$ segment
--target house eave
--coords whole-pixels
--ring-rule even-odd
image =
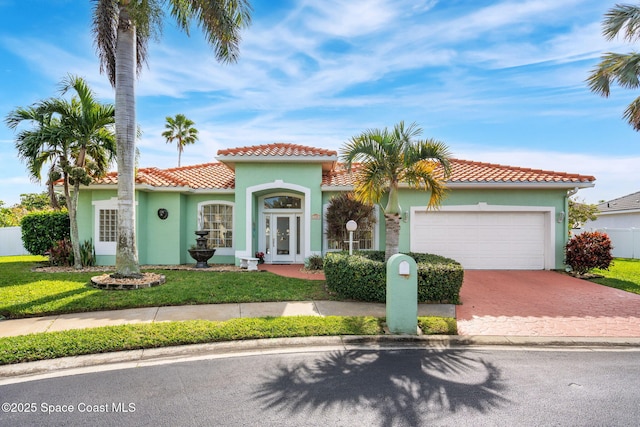
[[[489,182],[486,181],[482,182],[446,182],[446,188],[477,188],[500,189],[527,188],[525,189],[540,188],[572,189],[577,188],[581,189],[586,188],[591,188],[595,186],[595,182]]]
[[[570,182],[448,182],[445,187],[452,189],[465,189],[469,188],[476,189],[480,188],[485,189],[519,189],[517,188],[528,189],[536,188],[545,189],[554,188],[559,189],[590,188],[596,185],[592,182],[584,182],[580,183]],[[340,186],[338,185],[325,185],[321,187],[322,191],[352,191],[355,186],[351,185]],[[401,184],[399,188],[413,188],[406,184]]]
[[[640,213],[640,209],[628,209],[626,210],[620,210],[606,211],[602,211],[598,213],[598,216],[614,215],[627,214],[633,214]]]
[[[153,186],[146,184],[135,184],[135,191],[160,192],[170,192],[188,194],[235,194],[235,189],[218,189],[214,188],[198,189],[194,189],[190,187],[182,186],[175,187],[157,186]],[[117,191],[118,187],[117,184],[92,184],[92,185],[81,187],[81,190],[113,190]],[[55,187],[61,187],[60,185]]]

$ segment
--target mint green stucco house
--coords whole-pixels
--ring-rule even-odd
[[[331,196],[353,189],[353,176],[339,163],[336,151],[304,146],[279,143],[220,150],[216,162],[170,169],[146,168],[138,170],[136,182],[137,233],[140,264],[169,265],[194,263],[187,251],[195,242],[195,230],[209,230],[209,245],[217,250],[210,263],[238,264],[241,257],[253,257],[256,252],[264,252],[266,263],[301,263],[312,254],[323,254],[337,246],[336,242],[328,242],[324,232],[324,212]],[[400,251],[436,253],[456,259],[468,269],[554,269],[563,267],[563,250],[567,237],[567,199],[574,191],[594,185],[595,177],[581,175],[537,170],[460,160],[453,160],[453,173],[448,182],[449,194],[438,211],[425,210],[428,194],[407,188],[401,190],[400,201],[404,211],[400,240]],[[93,239],[99,265],[115,264],[117,203],[117,175],[112,173],[81,190],[78,217],[81,240]],[[361,233],[355,240],[361,249],[385,249],[384,222],[382,218],[370,231]]]

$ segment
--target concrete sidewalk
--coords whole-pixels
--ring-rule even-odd
[[[386,317],[386,305],[381,303],[372,303],[329,301],[303,301],[295,302],[237,303],[140,308],[97,312],[75,313],[52,316],[7,320],[0,321],[0,337],[23,335],[37,333],[138,323],[147,323],[169,321],[202,320],[223,321],[235,318],[294,316],[302,315],[309,316],[363,316]],[[419,304],[418,312],[419,316],[456,317],[455,306],[448,304]]]

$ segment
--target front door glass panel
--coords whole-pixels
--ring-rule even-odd
[[[277,241],[276,246],[278,255],[288,255],[291,253],[290,248],[290,238],[291,234],[290,223],[290,216],[278,216],[276,221],[277,225],[277,234],[276,232]]]

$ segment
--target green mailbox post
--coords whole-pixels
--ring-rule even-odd
[[[395,254],[387,261],[386,304],[386,309],[387,325],[391,333],[396,334],[400,334],[417,335],[417,316],[418,312],[417,297],[417,265],[414,259],[404,254]]]

